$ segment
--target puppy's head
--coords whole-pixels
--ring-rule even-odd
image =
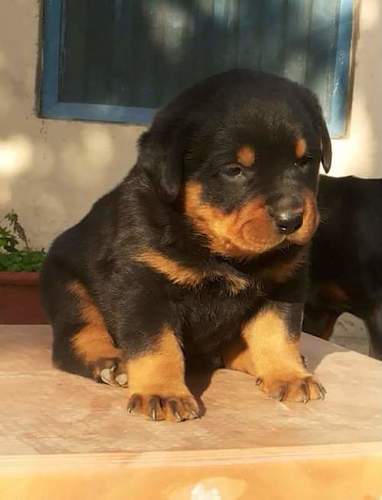
[[[182,94],[158,115],[152,127],[141,139],[139,163],[147,170],[166,202],[180,201],[185,215],[198,233],[204,236],[211,251],[225,256],[240,258],[255,256],[280,246],[286,242],[303,245],[309,242],[317,227],[319,219],[316,203],[319,164],[322,163],[327,172],[331,166],[331,148],[329,136],[317,99],[306,89],[285,79],[258,72],[237,70],[210,78]]]

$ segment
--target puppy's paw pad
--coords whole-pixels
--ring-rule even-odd
[[[313,376],[301,376],[289,377],[284,380],[276,380],[258,379],[258,383],[263,391],[264,392],[271,397],[280,401],[300,402],[307,403],[312,400],[323,399],[325,398],[326,390]]]
[[[127,409],[128,413],[132,415],[142,415],[154,421],[164,420],[180,422],[187,420],[191,420],[200,417],[200,411],[198,405],[195,400],[191,395],[184,395],[178,396],[174,395],[170,395],[140,394],[136,393],[131,396],[128,402]]]

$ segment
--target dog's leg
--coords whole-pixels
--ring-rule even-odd
[[[321,385],[305,367],[299,351],[299,343],[302,313],[302,305],[282,302],[269,302],[266,306],[248,321],[242,329],[241,347],[236,344],[236,356],[232,347],[224,356],[226,367],[245,371],[255,376],[257,383],[264,392],[275,399],[306,402],[310,400],[324,398],[325,391]]]
[[[66,301],[78,318],[79,324],[69,332],[69,325],[66,325],[66,349],[62,350],[60,344],[55,342],[53,350],[55,362],[59,367],[64,362],[62,368],[67,369],[67,365],[70,360],[72,365],[81,367],[79,374],[87,374],[99,382],[103,382],[110,385],[125,386],[127,382],[127,377],[122,358],[122,351],[117,348],[108,332],[101,314],[83,285],[76,281],[71,281],[65,287],[67,296]],[[60,322],[54,322],[56,329]],[[61,336],[56,336],[55,341]]]
[[[159,333],[155,337],[150,345],[146,347],[145,351],[130,357],[127,363],[130,397],[128,404],[128,413],[133,414],[141,414],[155,420],[170,420],[181,421],[199,417],[199,409],[195,400],[185,384],[185,366],[183,353],[178,340],[173,330],[168,325],[164,325]]]
[[[373,310],[366,320],[367,327],[368,327],[370,347],[369,348],[370,356],[371,356],[377,359],[382,360],[382,304],[378,304]]]
[[[328,309],[322,309],[316,308],[308,304],[305,305],[304,316],[303,331],[325,340],[329,340],[333,333],[334,327],[339,315],[339,313],[332,311]]]
[[[255,368],[252,359],[251,353],[247,343],[241,336],[239,339],[235,339],[223,352],[223,363],[224,367],[230,369],[244,372],[254,376],[256,376]]]
[[[53,327],[53,362],[60,369],[114,385],[125,385],[127,380],[126,372],[124,374],[121,352],[114,343],[105,326],[102,315],[86,289],[60,262],[56,262],[54,258],[48,257],[44,264],[40,279],[43,305]]]
[[[83,325],[71,338],[70,342],[73,355],[82,362],[85,366],[90,368],[93,378],[98,381],[113,385],[127,386],[127,376],[122,359],[123,358],[121,350],[116,347],[107,329],[102,316],[100,312],[90,297],[83,285],[75,281],[70,283],[67,288],[70,294],[74,297]]]

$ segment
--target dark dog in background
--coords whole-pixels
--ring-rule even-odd
[[[332,334],[334,325],[339,315],[347,311],[364,320],[368,329],[370,341],[370,352],[372,356],[382,360],[382,179],[362,179],[354,177],[332,178],[321,176],[319,192],[319,205],[323,220],[313,240],[311,255],[311,285],[309,297],[305,310],[304,330],[324,339],[329,339]]]
[[[140,137],[138,162],[121,184],[98,201],[82,221],[57,238],[50,249],[42,274],[43,301],[54,330],[53,358],[57,367],[112,384],[128,384],[130,395],[127,411],[157,420],[186,420],[199,416],[198,405],[185,383],[185,365],[194,359],[207,363],[216,358],[224,358],[225,366],[254,374],[260,389],[276,399],[305,402],[323,397],[324,389],[303,364],[298,350],[305,296],[309,245],[319,221],[316,198],[320,161],[328,171],[331,161],[331,143],[318,101],[310,91],[285,79],[260,72],[234,70],[210,78],[183,92],[157,115],[151,128]]]

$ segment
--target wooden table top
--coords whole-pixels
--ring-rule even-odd
[[[380,498],[382,488],[382,363],[368,357],[306,335],[302,338],[302,352],[327,390],[327,400],[308,403],[282,403],[266,398],[256,387],[252,377],[238,372],[219,370],[210,377],[203,376],[192,381],[193,390],[207,410],[201,419],[182,423],[154,422],[130,416],[126,412],[127,390],[99,384],[87,379],[61,372],[53,367],[50,358],[51,333],[49,326],[0,326],[0,499],[45,500],[117,500],[121,499],[208,500],[262,499],[295,500],[351,500]]]
[[[93,453],[108,452],[135,452],[189,450],[250,449],[337,444],[375,443],[382,441],[382,363],[370,358],[307,335],[303,336],[302,351],[328,392],[325,401],[314,401],[306,405],[298,403],[282,403],[267,398],[256,388],[253,378],[245,374],[228,370],[218,370],[211,378],[204,376],[192,383],[194,393],[201,398],[206,413],[201,419],[178,424],[146,421],[142,418],[129,416],[126,411],[127,390],[96,383],[90,380],[59,371],[52,366],[50,358],[51,331],[48,326],[8,326],[0,326],[1,349],[0,354],[0,390],[2,402],[0,406],[0,455]]]

